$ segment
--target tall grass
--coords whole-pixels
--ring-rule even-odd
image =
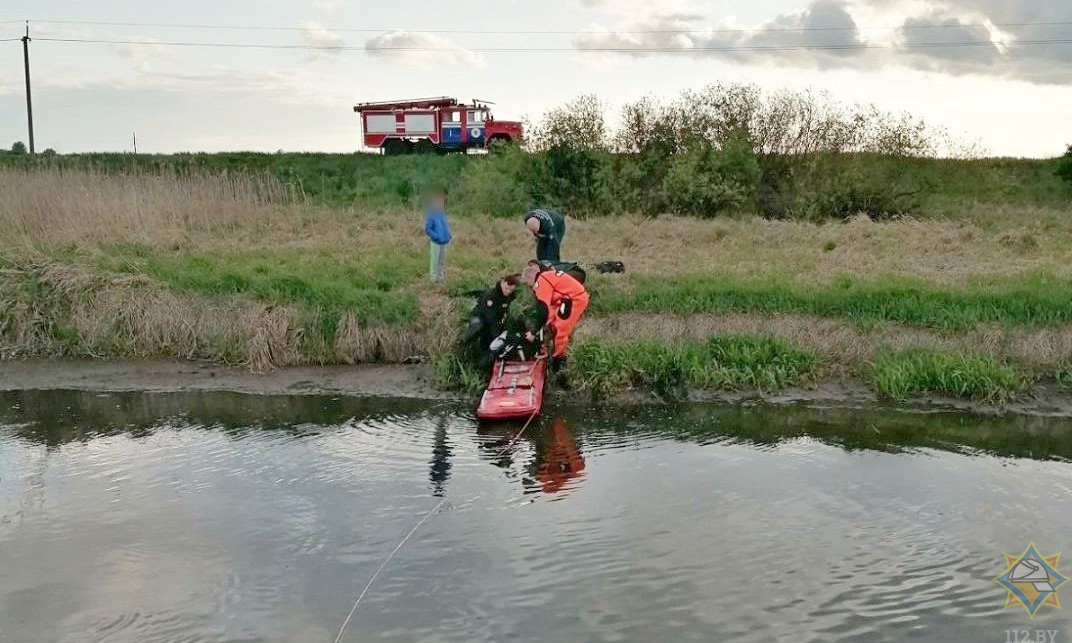
[[[570,381],[580,388],[605,393],[642,387],[666,396],[679,396],[690,388],[711,389],[777,389],[797,383],[815,368],[817,361],[815,354],[770,336],[726,335],[713,337],[707,342],[688,341],[672,342],[653,340],[615,341],[587,341],[576,347],[570,357]]]
[[[906,351],[886,352],[877,355],[869,370],[868,378],[878,392],[895,399],[902,400],[918,394],[932,393],[997,402],[1009,399],[1024,389],[1024,379],[1012,366],[985,355],[954,354],[916,349]]]
[[[0,246],[80,244],[128,239],[164,239],[177,242],[187,237],[192,230],[221,234],[254,220],[265,219],[300,200],[300,196],[269,176],[246,172],[189,176],[174,174],[157,175],[142,173],[114,174],[85,169],[70,171],[54,168],[26,170],[0,167],[0,227],[5,231],[0,237]]]
[[[380,211],[412,206],[423,188],[430,183],[454,186],[466,160],[463,156],[435,157],[416,156],[386,158],[368,154],[278,153],[233,152],[225,153],[135,154],[113,153],[94,153],[48,156],[0,155],[0,165],[28,170],[89,171],[97,174],[172,177],[200,177],[208,175],[270,177],[275,184],[291,192],[304,195],[318,203],[340,206],[353,205]]]
[[[0,169],[0,309],[0,356],[187,357],[264,367],[307,363],[398,362],[419,354],[438,364],[440,377],[470,388],[481,378],[446,359],[462,318],[473,302],[465,291],[487,287],[497,275],[518,270],[532,254],[532,240],[517,217],[456,216],[455,203],[473,203],[455,192],[448,201],[456,239],[448,254],[448,285],[431,285],[425,273],[427,246],[412,202],[381,212],[317,205],[262,168],[244,172],[78,170],[59,166],[29,169]],[[1072,274],[1065,257],[1072,230],[1063,210],[1001,206],[978,221],[900,220],[878,223],[860,217],[844,224],[737,218],[708,221],[685,217],[571,219],[563,256],[588,262],[623,259],[629,271],[623,275],[590,274],[591,309],[579,332],[572,370],[579,386],[596,391],[648,386],[670,396],[690,387],[783,387],[817,373],[820,354],[824,373],[863,375],[878,346],[925,347],[1011,360],[1048,377],[1072,358]],[[442,160],[431,158],[382,165],[387,183],[407,172]],[[498,156],[452,160],[464,174],[474,167],[495,170]],[[500,201],[492,189],[478,195],[488,208]],[[507,183],[494,173],[471,180]],[[523,156],[500,157],[523,165]]]
[[[832,285],[807,286],[781,279],[744,280],[718,275],[697,275],[684,277],[635,280],[633,288],[609,292],[595,302],[594,309],[604,313],[634,311],[661,312],[684,314],[723,312],[800,313],[846,318],[866,323],[895,322],[942,330],[963,330],[987,323],[1022,325],[1060,324],[1072,321],[1072,281],[1041,276],[1029,276],[995,281],[991,284],[955,289],[940,289],[919,281],[901,279],[863,280],[844,278]]]

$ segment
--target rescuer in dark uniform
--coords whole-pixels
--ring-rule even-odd
[[[560,248],[565,232],[565,217],[556,211],[548,209],[535,209],[528,212],[524,215],[525,225],[536,238],[536,260],[541,261],[547,261],[556,262],[560,261]]]
[[[507,275],[498,280],[496,284],[482,294],[471,312],[468,326],[463,336],[463,342],[477,358],[482,368],[490,365],[490,357],[489,348],[493,340],[504,331],[511,303],[515,296],[519,279],[518,275]]]

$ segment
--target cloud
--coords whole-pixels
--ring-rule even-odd
[[[1038,41],[1067,39],[1067,27],[1057,24],[1072,22],[1072,2],[1015,2],[1011,0],[946,0],[934,6],[928,14],[906,18],[900,30],[900,43],[914,47],[902,50],[911,66],[949,74],[978,74],[1018,79],[1041,84],[1072,84],[1072,47],[1067,44],[1045,44]],[[918,47],[922,44],[968,42],[990,42],[985,46]],[[868,0],[870,4],[881,7],[887,0]]]
[[[663,15],[686,12],[695,4],[692,0],[577,0],[581,6],[599,11],[612,16],[624,19],[634,19],[638,16],[657,14]]]
[[[140,39],[135,43],[122,44],[118,46],[117,53],[122,57],[131,61],[136,70],[143,72],[150,72],[154,66],[168,58],[167,48],[150,39]]]
[[[615,29],[580,34],[573,43],[578,50],[610,50],[633,56],[668,55],[662,49],[684,50],[671,55],[705,56],[746,63],[763,63],[793,67],[870,69],[897,66],[955,75],[974,74],[1020,79],[1035,83],[1072,84],[1072,46],[1065,44],[1037,44],[1039,40],[1068,38],[1059,25],[1038,23],[1072,22],[1072,2],[1021,2],[1017,0],[855,0],[851,5],[842,0],[815,0],[801,10],[783,13],[752,29],[704,25],[702,17],[685,13],[651,13],[644,19],[627,21]],[[900,24],[898,28],[884,32],[868,31],[865,38],[853,14],[858,13],[877,24]]]
[[[975,70],[978,66],[992,66],[1003,54],[997,43],[992,40],[993,34],[988,26],[979,22],[973,23],[953,17],[927,16],[929,17],[907,18],[898,33],[904,49],[914,48],[911,53],[922,61],[935,61],[934,67],[941,71],[965,72]],[[989,44],[951,47],[936,47],[932,45],[951,43],[977,43],[984,42]]]
[[[615,50],[630,55],[650,55],[662,53],[667,49],[687,51],[687,55],[716,57],[740,61],[775,60],[786,65],[825,66],[846,64],[837,60],[855,55],[856,64],[862,64],[869,58],[853,48],[863,45],[857,25],[843,2],[836,0],[817,0],[803,10],[782,14],[753,30],[728,27],[706,28],[701,25],[703,16],[686,13],[655,15],[617,31],[581,34],[575,41],[575,46],[582,50]]]
[[[311,21],[306,21],[302,23],[299,35],[302,44],[313,47],[322,48],[324,53],[333,55],[337,55],[345,45],[344,39],[336,33],[328,30],[318,23]]]
[[[418,67],[429,68],[445,65],[459,65],[484,66],[483,57],[442,37],[433,34],[398,30],[373,37],[366,42],[365,48],[370,56],[393,60]]]

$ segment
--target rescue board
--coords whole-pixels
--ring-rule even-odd
[[[545,360],[540,359],[531,361],[509,360],[496,360],[492,366],[490,379],[476,412],[477,418],[483,420],[499,420],[526,419],[536,414],[541,410],[545,376]]]

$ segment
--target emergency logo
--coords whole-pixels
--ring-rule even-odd
[[[1048,605],[1061,610],[1057,592],[1069,579],[1058,572],[1057,567],[1061,553],[1042,557],[1032,541],[1021,555],[1004,554],[1006,570],[994,580],[1007,590],[1005,609],[1018,605],[1022,606],[1032,619],[1043,605]]]

